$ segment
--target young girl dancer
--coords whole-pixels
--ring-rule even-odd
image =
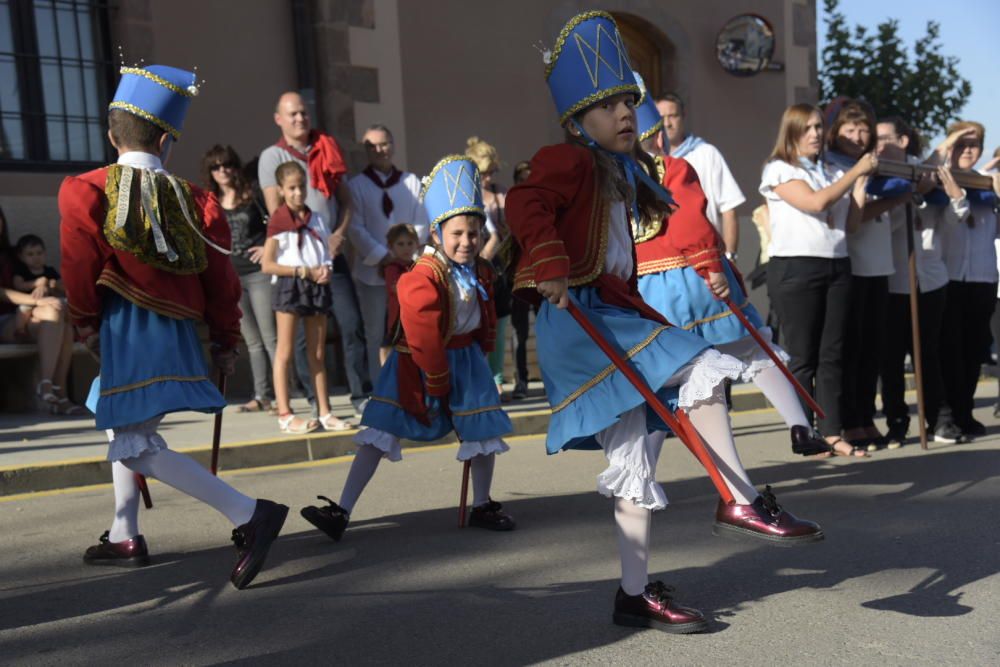
[[[309,506],[300,511],[303,517],[337,542],[342,536],[356,502],[382,459],[401,461],[400,438],[432,442],[454,430],[460,441],[457,460],[471,462],[474,501],[468,525],[501,531],[513,530],[515,522],[489,495],[496,455],[510,449],[501,438],[512,430],[511,422],[502,408],[485,355],[494,345],[496,322],[492,293],[493,273],[487,261],[478,258],[484,214],[478,170],[468,158],[455,155],[443,158],[430,173],[421,194],[430,222],[433,245],[398,282],[402,335],[381,372],[361,423],[367,428],[354,437],[358,449],[338,504],[320,495],[329,504],[324,507]]]
[[[725,255],[722,239],[705,214],[707,200],[694,170],[685,160],[664,155],[657,140],[663,134],[663,120],[651,98],[645,92],[641,77],[636,73],[637,82],[643,90],[643,98],[636,110],[639,138],[643,150],[654,156],[660,179],[679,205],[668,219],[642,220],[634,227],[637,259],[638,289],[643,299],[673,324],[697,335],[742,362],[741,378],[758,386],[789,426],[793,453],[804,455],[828,453],[831,447],[810,426],[794,388],[766,353],[762,350],[722,299],[729,298],[768,341],[772,333],[747,297],[742,279]],[[771,345],[782,358],[788,356],[775,345]]]
[[[279,428],[284,433],[301,434],[312,432],[322,425],[325,430],[340,431],[350,429],[351,425],[330,414],[325,365],[325,347],[327,318],[331,305],[331,295],[329,285],[333,255],[328,222],[305,206],[306,172],[297,162],[285,162],[276,169],[276,179],[284,203],[273,212],[268,224],[268,237],[264,247],[262,271],[273,276],[272,302],[277,324],[277,343],[273,369]],[[296,327],[299,318],[303,318],[307,344],[308,364],[313,380],[320,415],[318,420],[304,421],[294,416],[290,409],[288,387],[288,370],[292,359]]]
[[[546,53],[547,78],[568,142],[543,148],[532,159],[530,179],[510,190],[507,200],[508,220],[522,252],[514,288],[519,295],[542,301],[536,325],[540,365],[552,409],[546,449],[552,454],[566,448],[603,448],[610,465],[598,478],[598,491],[614,498],[623,578],[615,599],[614,623],[627,626],[652,627],[675,633],[697,632],[707,627],[702,613],[677,604],[663,582],[648,583],[650,510],[663,508],[667,501],[654,476],[658,447],[648,439],[644,399],[565,310],[571,299],[604,337],[622,351],[650,387],[677,386],[679,403],[709,447],[736,502],[718,504],[715,531],[782,544],[794,544],[822,539],[820,527],[781,510],[771,493],[757,494],[736,453],[723,396],[724,379],[739,377],[743,364],[714,350],[703,339],[670,325],[641,299],[636,288],[634,251],[628,218],[639,209],[659,220],[668,210],[656,197],[657,187],[636,161],[653,171],[650,158],[637,150],[634,106],[640,96],[621,37],[610,14],[589,11],[572,19],[562,30],[552,53]],[[708,268],[721,274],[722,266],[714,261]]]
[[[390,228],[385,236],[392,260],[381,269],[385,281],[387,310],[385,332],[380,351],[380,365],[384,365],[392,348],[399,323],[400,304],[398,294],[398,281],[413,264],[415,255],[420,243],[418,233],[411,224],[399,223]]]

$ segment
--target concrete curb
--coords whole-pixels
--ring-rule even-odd
[[[300,437],[274,438],[225,444],[220,449],[220,470],[228,471],[324,460],[351,454],[356,449],[352,439],[357,430],[333,434],[322,433]],[[109,483],[111,479],[110,463],[103,458],[89,458],[48,464],[26,465],[0,470],[0,497]],[[550,413],[548,409],[510,413],[513,426],[512,435],[538,435],[547,432]],[[732,395],[732,413],[771,408],[762,393],[754,389],[734,391]],[[210,465],[211,447],[208,445],[178,450],[188,454],[207,467]],[[403,447],[412,448],[457,442],[453,437],[429,443],[404,441]],[[912,378],[907,377],[907,387],[912,389]]]

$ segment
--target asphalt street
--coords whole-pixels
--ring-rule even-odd
[[[506,664],[839,665],[1000,664],[1000,528],[995,515],[1000,491],[1000,426],[985,406],[976,412],[991,434],[968,445],[935,445],[926,453],[913,444],[863,460],[817,460],[792,457],[785,430],[772,410],[740,415],[735,422],[741,452],[755,484],[771,484],[787,509],[822,523],[828,538],[816,546],[788,549],[728,541],[710,535],[716,494],[704,474],[677,440],[668,441],[658,471],[672,505],[654,517],[651,572],[678,588],[678,600],[704,610],[713,618],[708,634],[681,636],[619,628],[610,623],[618,570],[611,501],[595,493],[595,477],[605,465],[598,451],[545,456],[541,437],[516,438],[497,464],[493,495],[517,518],[519,529],[506,535],[456,527],[460,469],[454,445],[405,452],[401,463],[384,462],[356,509],[352,525],[339,545],[313,530],[297,513],[319,493],[338,498],[350,458],[224,475],[245,493],[285,502],[293,509],[265,569],[249,589],[237,592],[227,581],[235,556],[224,517],[157,482],[150,485],[156,506],[139,517],[155,563],[139,570],[88,567],[80,555],[108,526],[112,509],[110,486],[0,501],[0,663],[24,665],[111,664],[175,665],[244,664]]]

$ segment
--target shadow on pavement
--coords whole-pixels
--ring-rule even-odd
[[[511,500],[505,504],[520,522],[514,534],[499,534],[471,529],[458,533],[454,508],[381,517],[353,524],[339,544],[314,531],[285,535],[273,549],[267,566],[250,589],[238,593],[227,582],[236,551],[223,547],[182,554],[154,551],[154,566],[134,571],[88,568],[79,562],[52,564],[47,583],[19,587],[8,579],[0,589],[0,632],[5,632],[8,657],[36,655],[42,645],[80,648],[94,637],[125,632],[169,637],[193,648],[211,645],[219,656],[246,656],[267,663],[311,661],[428,664],[467,662],[475,656],[491,664],[522,664],[561,658],[626,639],[632,632],[610,624],[617,571],[602,567],[614,553],[611,503],[590,493]],[[821,521],[829,538],[823,544],[801,549],[775,549],[751,543],[712,559],[693,559],[692,550],[709,542],[714,499],[707,479],[684,479],[665,487],[673,505],[657,516],[653,530],[654,552],[669,553],[677,568],[653,575],[679,587],[678,599],[713,614],[712,632],[723,632],[745,604],[790,591],[810,588],[835,596],[841,583],[894,570],[925,570],[931,573],[915,586],[862,602],[865,608],[927,618],[957,616],[973,610],[961,603],[962,589],[999,571],[994,503],[984,502],[981,484],[1000,475],[999,451],[964,451],[958,446],[924,456],[841,462],[801,461],[753,469],[754,481],[809,479],[804,483],[774,484],[780,500],[798,515]],[[580,567],[599,561],[601,580],[559,581],[553,574],[564,560]],[[863,491],[866,484],[893,488],[874,495]],[[880,591],[899,578],[874,578]],[[508,586],[512,579],[536,585]]]

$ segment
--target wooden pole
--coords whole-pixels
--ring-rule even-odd
[[[466,460],[463,466],[459,512],[459,528],[464,528],[466,524],[467,496],[471,464],[471,460]]]
[[[215,416],[214,420],[212,449],[211,460],[211,471],[213,475],[217,475],[219,454],[221,443],[221,434],[223,414],[221,409]],[[220,393],[224,398],[226,389],[226,377],[220,368],[218,379],[218,388]]]
[[[928,449],[928,443],[926,421],[926,413],[924,399],[923,374],[919,314],[919,288],[916,263],[916,254],[914,238],[913,204],[909,201],[906,205],[906,230],[907,234],[911,327],[912,343],[911,348],[916,387],[920,444],[923,450]]]

